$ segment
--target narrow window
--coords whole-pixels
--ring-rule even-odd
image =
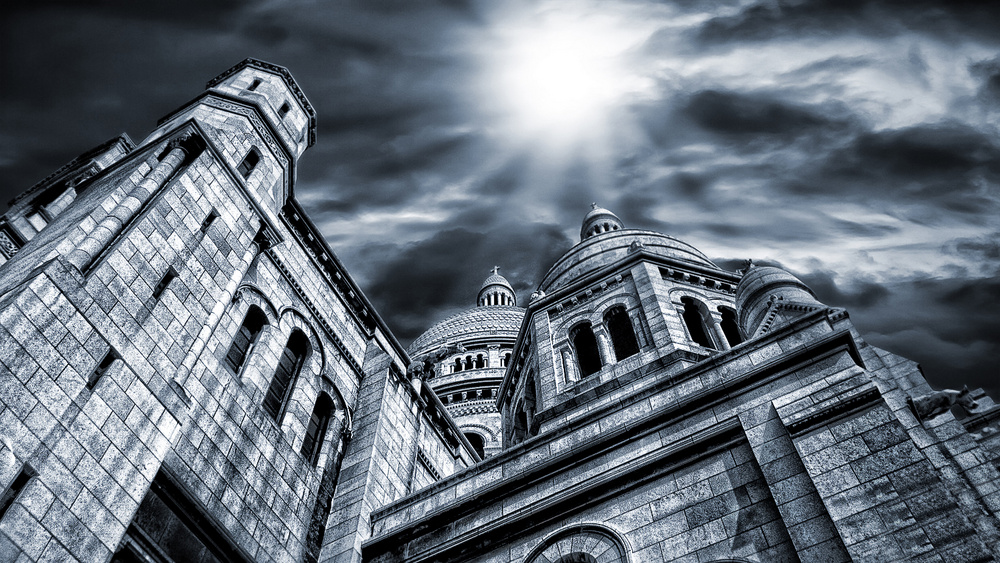
[[[704,318],[696,301],[689,297],[683,297],[682,301],[684,308],[682,316],[692,339],[696,343],[707,348],[715,348],[708,334],[704,322]]]
[[[485,458],[484,448],[485,450],[485,439],[480,435],[474,432],[465,433],[465,436],[476,452],[481,459]]]
[[[453,370],[453,372],[458,372],[462,371],[463,366],[462,365],[462,359],[460,358],[456,358]]]
[[[30,480],[36,473],[31,467],[25,464],[13,481],[0,498],[0,519],[1,521],[7,511]]]
[[[289,339],[279,359],[279,363],[264,399],[263,406],[266,413],[277,422],[280,422],[296,379],[309,352],[309,341],[301,331],[295,331]]]
[[[511,436],[513,445],[523,442],[527,435],[527,416],[523,409],[522,405],[518,403],[514,416],[512,432]]]
[[[254,91],[260,86],[261,82],[262,81],[258,78],[254,78],[251,84],[247,87],[246,91]]]
[[[317,399],[307,429],[301,450],[302,455],[315,467],[318,461],[322,446],[323,439],[327,431],[334,407],[334,403],[327,393],[321,393]]]
[[[212,224],[219,216],[218,212],[214,209],[212,209],[201,224],[200,231],[202,233],[206,233]]]
[[[639,349],[633,326],[624,307],[614,307],[605,314],[604,321],[609,331],[617,362],[638,353]]]
[[[153,290],[152,297],[158,300],[168,285],[177,275],[175,271],[171,266]]]
[[[227,368],[234,374],[239,372],[246,359],[247,353],[250,348],[256,341],[264,325],[268,324],[266,316],[261,309],[255,306],[250,306],[242,324],[234,337],[224,362]]]
[[[112,347],[107,353],[92,373],[86,385],[87,390],[93,390],[96,386],[100,379],[107,371],[113,363],[119,356]]]
[[[475,364],[475,368],[480,369],[485,367],[483,356],[482,354],[478,354],[476,357]]]
[[[286,102],[282,104],[282,105],[279,109],[279,118],[284,118],[290,110],[290,105]]]
[[[252,148],[246,155],[238,167],[238,171],[244,179],[248,178],[253,170],[259,162],[260,158],[260,154],[256,148]]]
[[[596,338],[590,326],[586,325],[579,325],[571,331],[570,339],[576,352],[578,364],[580,369],[581,377],[585,377],[597,372],[601,369],[602,365],[598,350]]]
[[[733,309],[726,307],[718,307],[722,316],[721,327],[730,345],[734,346],[743,342],[742,334],[738,324],[736,314]]]

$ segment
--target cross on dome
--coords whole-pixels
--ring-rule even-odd
[[[499,274],[499,266],[494,266],[491,271],[491,275],[484,281],[477,298],[477,305],[481,307],[486,306],[516,306],[516,297],[512,287],[506,278]]]

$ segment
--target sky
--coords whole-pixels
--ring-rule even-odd
[[[1000,399],[1000,35],[1000,4],[974,1],[888,0],[678,0],[673,2],[557,0],[172,1],[26,2],[6,9],[0,27],[0,194],[4,203],[72,158],[123,131],[140,141],[163,116],[199,94],[207,81],[248,56],[287,66],[318,112],[318,141],[299,162],[295,195],[404,346],[435,322],[474,304],[478,288],[496,264],[524,302],[553,262],[579,240],[580,222],[593,201],[616,212],[627,227],[659,231],[692,243],[725,269],[739,269],[745,260],[784,267],[799,277],[828,305],[846,307],[866,341],[918,361],[935,388],[983,387]]]

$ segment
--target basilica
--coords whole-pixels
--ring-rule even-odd
[[[978,389],[931,389],[916,363],[868,344],[844,309],[823,304],[799,279],[781,269],[748,263],[740,272],[723,270],[691,244],[657,232],[633,229],[601,205],[581,210],[580,241],[553,264],[524,303],[498,269],[485,273],[475,304],[429,327],[406,348],[399,342],[295,198],[296,165],[316,139],[316,112],[287,69],[249,58],[208,82],[206,90],[163,118],[138,144],[124,134],[80,155],[13,200],[0,221],[0,562],[425,562],[560,563],[897,561],[978,562],[1000,560],[1000,407]]]

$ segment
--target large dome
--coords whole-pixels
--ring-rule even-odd
[[[451,316],[433,326],[412,342],[407,353],[413,358],[434,350],[446,344],[470,342],[479,339],[508,339],[512,341],[516,338],[526,309],[510,306],[491,306],[487,307],[475,307]]]
[[[704,254],[689,244],[669,236],[652,231],[629,229],[607,231],[587,238],[576,245],[565,254],[549,269],[539,286],[545,293],[558,288],[585,274],[617,261],[625,257],[633,245],[641,245],[642,249],[653,254],[677,259],[711,268],[718,269]]]

